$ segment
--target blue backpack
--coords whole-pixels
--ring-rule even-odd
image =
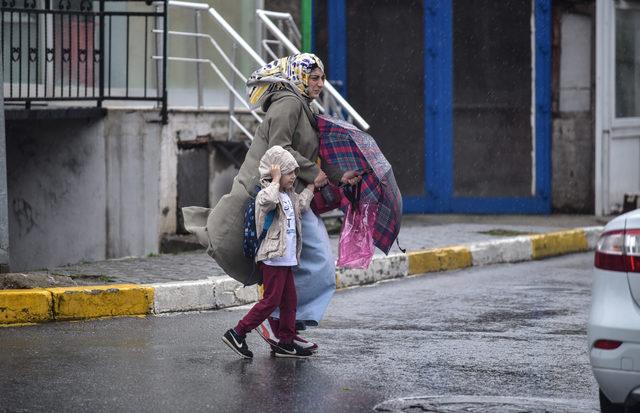
[[[262,230],[258,237],[255,218],[255,197],[252,197],[246,204],[244,216],[244,227],[243,250],[245,257],[255,259],[259,247],[266,236],[268,230],[272,223],[276,210],[272,210],[267,213]]]

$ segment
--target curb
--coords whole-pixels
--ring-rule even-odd
[[[44,288],[24,290],[8,290],[0,291],[0,324],[29,324],[50,321],[54,321],[88,319],[106,317],[147,315],[153,313],[154,297],[154,288],[149,286],[132,284],[119,284],[106,286]]]
[[[140,316],[163,313],[220,309],[252,303],[259,299],[257,286],[246,287],[231,278],[211,277],[203,280],[142,285],[127,284],[81,287],[66,287],[0,291],[0,326],[11,326],[63,320],[73,320],[120,316]],[[375,256],[367,269],[354,269],[336,268],[336,285],[338,289],[370,284],[385,280],[484,265],[527,261],[578,252],[593,250],[603,227],[589,227],[584,228],[480,242],[469,245],[410,251],[405,254],[391,254],[387,256]]]

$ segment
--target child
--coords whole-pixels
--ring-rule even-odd
[[[292,268],[298,264],[301,248],[301,212],[309,207],[313,194],[314,184],[309,184],[299,195],[294,192],[294,186],[298,165],[294,157],[280,146],[273,146],[263,155],[259,166],[261,189],[256,197],[256,228],[261,232],[267,213],[276,208],[276,213],[264,239],[258,249],[256,256],[258,267],[262,274],[264,292],[263,297],[238,323],[235,328],[230,329],[223,335],[222,340],[239,355],[245,358],[252,358],[254,354],[249,350],[245,340],[246,334],[266,320],[276,308],[280,308],[280,319],[278,331],[273,331],[280,341],[271,347],[276,357],[309,357],[313,352],[294,343],[297,300]]]

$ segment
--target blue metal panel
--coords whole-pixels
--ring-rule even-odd
[[[445,212],[450,210],[453,177],[452,160],[452,5],[450,0],[424,0],[424,51],[425,118],[425,177],[426,209],[420,212]]]
[[[549,213],[551,209],[551,158],[550,154],[551,136],[551,0],[533,0],[536,26],[535,71],[536,80],[535,87],[536,108],[535,124],[536,176],[535,195],[530,198],[483,198],[453,197],[453,136],[452,113],[453,86],[452,55],[453,34],[452,29],[452,0],[424,0],[424,58],[425,146],[424,197],[403,197],[404,213],[433,212],[488,213]],[[327,0],[329,37],[328,52],[328,70],[330,79],[343,82],[336,88],[346,97],[347,64],[346,0]]]
[[[423,213],[430,210],[427,205],[427,199],[424,197],[407,196],[403,196],[403,213]]]
[[[546,202],[539,197],[531,197],[523,198],[519,197],[499,198],[460,197],[459,197],[455,197],[451,203],[453,212],[460,213],[489,214],[532,214],[547,213],[546,206]]]
[[[534,0],[536,35],[535,73],[536,81],[535,86],[536,110],[535,125],[536,175],[535,195],[529,198],[514,197],[504,198],[453,197],[453,136],[452,113],[453,88],[452,37],[452,0],[424,0],[425,37],[424,41],[425,127],[425,197],[404,197],[404,211],[408,213],[433,212],[484,213],[549,213],[551,209],[550,191],[551,177],[550,143],[551,139],[551,0]]]
[[[327,0],[328,37],[328,79],[339,82],[335,87],[343,97],[347,97],[346,91],[347,73],[347,39],[346,16],[346,0]]]
[[[541,213],[551,213],[551,88],[552,82],[551,77],[552,17],[551,6],[552,0],[536,0],[535,7],[536,47],[536,63],[535,67],[536,81],[536,117],[535,121],[536,129],[536,197],[542,200]]]

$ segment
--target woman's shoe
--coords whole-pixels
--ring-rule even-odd
[[[315,343],[311,342],[297,335],[296,335],[293,340],[294,343],[305,349],[307,349],[312,352],[313,352],[317,351],[318,347],[319,346]]]
[[[296,320],[295,325],[295,330],[297,331],[301,331],[306,330],[306,325],[304,321],[300,320]]]

